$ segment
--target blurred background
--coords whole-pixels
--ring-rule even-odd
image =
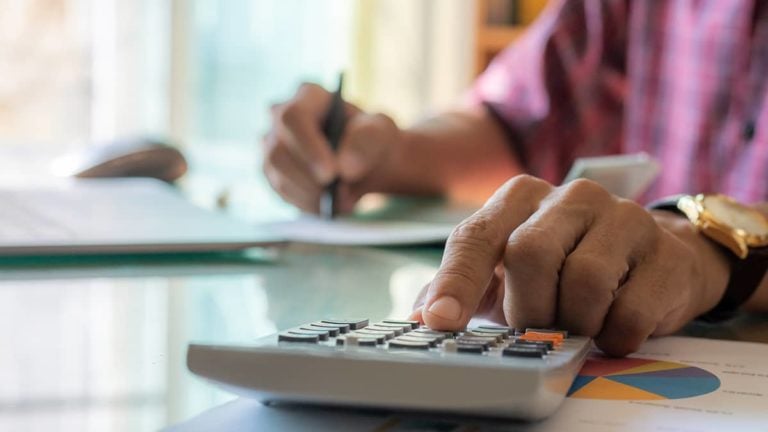
[[[291,96],[301,81],[313,81],[332,88],[340,70],[347,73],[346,97],[365,109],[386,112],[403,126],[457,102],[462,93],[493,56],[518,35],[546,3],[542,0],[95,0],[0,0],[0,148],[20,148],[37,156],[55,155],[121,136],[143,134],[166,138],[177,144],[191,161],[191,172],[183,185],[196,202],[210,207],[221,193],[229,196],[234,213],[252,220],[280,219],[295,212],[274,195],[261,177],[259,139],[269,128],[268,106]],[[9,183],[30,172],[16,163],[0,173],[0,182]]]
[[[280,219],[296,213],[270,190],[260,171],[260,137],[269,129],[269,105],[290,97],[301,81],[313,81],[332,88],[340,71],[347,72],[346,98],[365,109],[384,111],[404,126],[455,103],[492,57],[520,35],[546,4],[546,0],[0,0],[0,186],[26,183],[48,171],[51,158],[120,136],[143,134],[162,137],[178,145],[190,162],[190,171],[181,181],[182,190],[199,204],[213,208],[220,197],[227,196],[232,214],[253,221]],[[35,424],[48,431],[51,425],[78,425],[77,430],[150,430],[185,419],[233,397],[189,378],[182,365],[186,339],[213,336],[219,339],[253,337],[290,325],[290,313],[272,314],[275,323],[265,318],[267,293],[275,304],[294,304],[289,292],[276,289],[295,282],[279,280],[271,284],[254,275],[191,278],[137,277],[132,268],[117,268],[85,279],[75,271],[46,280],[46,271],[33,270],[18,277],[0,268],[0,373],[0,429],[31,430],[18,425]],[[431,273],[416,267],[417,283],[406,272],[396,286],[421,286]],[[40,338],[20,340],[14,333],[19,324]],[[40,353],[66,352],[56,360]]]

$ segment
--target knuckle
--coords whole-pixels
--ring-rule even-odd
[[[594,181],[586,179],[576,179],[563,186],[562,187],[562,194],[564,199],[571,201],[604,200],[610,197],[610,194],[604,188]]]
[[[318,84],[310,82],[302,82],[299,86],[297,90],[297,95],[299,95],[311,92],[317,91],[323,89]]]
[[[548,182],[532,175],[528,174],[520,174],[512,178],[505,183],[504,189],[509,190],[519,189],[528,190],[538,190],[544,188],[548,189],[552,187]]]
[[[507,268],[513,268],[521,266],[530,267],[560,268],[560,265],[565,257],[564,251],[555,243],[550,240],[546,231],[530,226],[521,226],[509,237],[504,254],[504,263]]]
[[[304,115],[302,107],[296,102],[291,102],[282,107],[282,108],[278,114],[278,121],[282,124],[290,128],[298,123],[303,115]]]
[[[463,221],[456,226],[450,236],[449,243],[470,248],[485,249],[489,247],[492,241],[499,235],[497,225],[492,218],[484,215],[478,215]]]

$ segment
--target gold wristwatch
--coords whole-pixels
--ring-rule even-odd
[[[683,195],[668,198],[651,203],[648,208],[672,211],[687,217],[700,233],[721,247],[730,261],[731,271],[729,282],[723,297],[716,307],[700,318],[710,321],[720,321],[732,317],[740,306],[756,291],[768,269],[768,218],[762,213],[727,196],[719,194],[700,194],[695,196]]]

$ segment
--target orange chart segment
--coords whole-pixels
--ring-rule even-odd
[[[569,391],[568,396],[573,398],[613,400],[646,400],[679,399],[700,396],[714,391],[720,387],[720,380],[713,374],[703,369],[680,363],[635,358],[615,359],[600,357],[589,358]]]
[[[569,396],[573,398],[590,399],[615,400],[660,400],[665,399],[664,397],[632,386],[601,377],[599,377],[579,389]]]

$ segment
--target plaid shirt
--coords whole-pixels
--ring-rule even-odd
[[[662,163],[662,174],[641,201],[646,201],[677,193],[721,192],[746,202],[768,201],[768,12],[768,2],[759,0],[553,0],[540,18],[521,39],[501,53],[475,83],[469,98],[475,103],[484,103],[503,122],[517,155],[528,171],[553,183],[559,183],[577,157],[646,151]]]

